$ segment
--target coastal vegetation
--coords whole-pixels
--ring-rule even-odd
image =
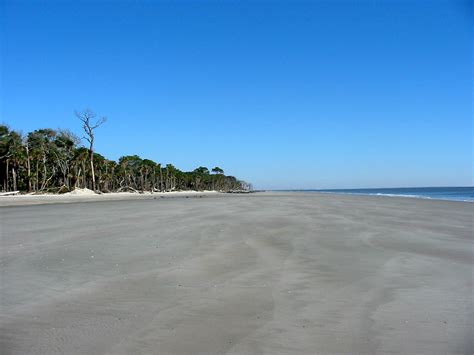
[[[171,164],[163,164],[134,155],[121,156],[117,161],[108,159],[94,150],[95,130],[106,122],[105,118],[98,118],[90,109],[75,113],[82,125],[87,146],[82,145],[79,137],[69,130],[44,128],[35,130],[24,135],[17,131],[11,129],[6,125],[0,125],[0,174],[1,188],[4,192],[15,191],[42,193],[46,192],[61,193],[72,191],[76,188],[87,188],[97,192],[146,191],[160,192],[180,190],[214,190],[225,191],[250,190],[250,185],[232,176],[226,176],[223,169],[217,166],[211,169],[201,166],[191,171],[182,171]]]

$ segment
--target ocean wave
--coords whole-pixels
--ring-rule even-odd
[[[428,196],[419,195],[411,194],[398,194],[380,193],[374,193],[372,194],[367,194],[370,195],[380,196],[397,197],[404,197],[415,198],[428,199],[432,199],[432,197]]]
[[[314,190],[314,192],[329,194],[349,195],[366,196],[392,197],[421,199],[450,201],[459,202],[469,202],[474,203],[474,198],[458,197],[458,198],[451,196],[432,196],[413,194],[402,194],[384,193],[376,192],[372,193],[366,192],[352,192],[330,191],[320,191]]]
[[[474,199],[456,198],[455,198],[448,196],[429,196],[425,195],[405,194],[397,194],[379,193],[376,193],[372,194],[367,194],[370,195],[378,196],[397,197],[413,198],[420,199],[441,200],[447,201],[464,202],[474,202]]]

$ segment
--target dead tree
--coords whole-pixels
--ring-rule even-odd
[[[80,112],[76,110],[75,114],[83,124],[83,129],[85,133],[84,139],[86,139],[89,143],[90,164],[91,170],[92,183],[92,187],[93,191],[96,191],[95,176],[94,165],[93,161],[94,155],[94,130],[104,123],[106,122],[106,117],[102,117],[96,120],[96,114],[89,109]]]

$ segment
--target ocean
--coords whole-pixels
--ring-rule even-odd
[[[474,187],[416,187],[412,188],[377,188],[355,189],[332,189],[310,190],[305,191],[311,191],[329,193],[349,194],[366,195],[386,196],[405,197],[431,199],[474,202]]]

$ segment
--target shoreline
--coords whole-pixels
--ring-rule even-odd
[[[280,190],[282,191],[276,190],[267,190],[273,192],[283,192],[306,193],[316,193],[328,195],[332,195],[345,196],[345,195],[352,196],[375,197],[385,197],[406,198],[418,200],[443,201],[457,202],[468,203],[474,203],[474,200],[466,200],[443,198],[436,198],[427,196],[417,195],[406,195],[375,193],[372,194],[368,193],[361,193],[339,192],[318,191],[306,190],[308,191],[302,190]]]
[[[407,194],[396,194],[384,193],[376,192],[378,193],[360,192],[356,192],[334,191],[318,190],[314,190],[308,189],[310,190],[262,190],[262,192],[271,192],[304,193],[314,193],[328,195],[351,196],[384,197],[388,197],[409,198],[419,200],[445,201],[460,202],[464,202],[473,203],[474,199],[463,199],[451,198],[435,197],[423,195]]]
[[[81,203],[94,202],[117,201],[147,200],[159,198],[186,198],[238,196],[242,195],[261,196],[270,196],[274,194],[282,196],[290,194],[331,196],[370,198],[382,199],[386,198],[390,199],[394,198],[406,201],[447,202],[472,204],[474,201],[468,200],[439,199],[427,197],[419,197],[403,195],[373,194],[347,193],[295,190],[296,191],[284,190],[263,190],[255,191],[250,194],[245,194],[229,193],[217,191],[186,191],[154,192],[153,193],[146,191],[142,193],[126,192],[116,192],[97,194],[40,194],[36,195],[30,194],[22,194],[10,196],[0,196],[0,208],[5,207],[58,204]]]

